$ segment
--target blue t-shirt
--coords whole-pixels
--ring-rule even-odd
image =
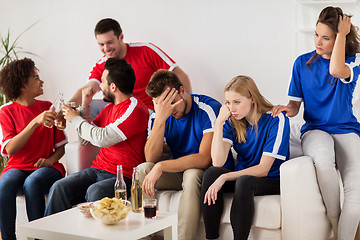
[[[249,125],[247,127],[246,143],[239,143],[236,136],[236,132],[229,120],[226,121],[223,128],[223,141],[229,142],[233,147],[237,154],[237,162],[234,168],[234,171],[242,170],[259,164],[262,156],[264,155],[276,158],[275,159],[267,176],[269,178],[280,180],[280,173],[279,169],[281,164],[289,158],[289,148],[290,130],[289,119],[281,112],[278,117],[274,117],[269,113],[264,113],[258,121],[258,132],[256,132],[256,128]]]
[[[212,132],[214,131],[213,127],[217,116],[222,105],[216,100],[210,97],[203,95],[192,94],[192,106],[189,112],[180,119],[177,119],[171,116],[166,120],[165,132],[164,139],[172,151],[173,158],[178,158],[192,154],[198,153],[201,141],[205,133]],[[154,112],[149,116],[148,137],[150,135],[156,113]]]
[[[306,66],[306,62],[314,55],[315,51],[299,56],[296,60],[293,67],[292,76],[289,87],[288,98],[293,101],[304,102],[304,119],[306,122],[301,129],[302,134],[309,130],[317,129],[322,130],[331,134],[343,134],[353,132],[360,136],[360,125],[353,113],[353,109],[352,101],[354,89],[360,73],[360,54],[353,55],[345,57],[345,64],[351,69],[351,76],[347,79],[337,79],[330,75],[329,70],[330,59],[325,59],[320,56],[314,60],[310,66],[311,70]]]

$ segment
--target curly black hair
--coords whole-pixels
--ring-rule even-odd
[[[34,62],[30,58],[25,58],[20,60],[16,60],[7,64],[0,72],[0,91],[5,95],[7,99],[11,100],[15,100],[20,96],[21,90],[28,81],[29,77],[31,77],[37,69]]]

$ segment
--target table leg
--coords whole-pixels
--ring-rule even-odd
[[[177,224],[176,224],[174,225],[173,225],[169,227],[164,229],[164,240],[176,240],[178,239],[177,228]]]

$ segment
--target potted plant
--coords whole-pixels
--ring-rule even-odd
[[[36,24],[38,23],[38,21],[31,25],[21,33],[17,36],[13,42],[11,42],[11,38],[10,29],[8,29],[6,36],[0,35],[0,70],[7,64],[13,61],[18,59],[20,53],[23,54],[27,54],[37,56],[36,54],[26,51],[24,51],[24,49],[18,45],[18,41],[22,35]],[[0,155],[0,173],[5,166],[6,166],[8,158]],[[5,95],[0,91],[0,106],[10,101],[10,99],[6,99]]]

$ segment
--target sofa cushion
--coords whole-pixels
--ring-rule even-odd
[[[289,141],[290,157],[288,158],[292,159],[303,155],[301,144],[301,133],[300,131],[301,127],[304,123],[304,121],[294,120],[290,120],[290,143]]]
[[[281,219],[280,196],[278,195],[271,195],[267,196],[255,196],[255,214],[254,219],[253,226],[261,228],[274,229],[279,229],[281,225]],[[157,191],[156,196],[158,200],[158,210],[163,211],[177,212],[181,195],[181,191],[165,190],[167,191]],[[232,200],[232,193],[224,193],[224,210],[223,214],[221,218],[221,223],[226,223],[230,224],[230,211]],[[203,221],[202,217],[199,221]]]
[[[170,212],[177,213],[178,209],[178,206],[182,191],[166,190],[162,191],[156,191],[156,197],[158,200],[158,205],[157,207],[159,211],[166,211]]]
[[[256,196],[255,199],[255,214],[254,219],[253,226],[260,228],[273,229],[280,229],[281,227],[281,208],[280,195],[269,195],[265,196]]]

